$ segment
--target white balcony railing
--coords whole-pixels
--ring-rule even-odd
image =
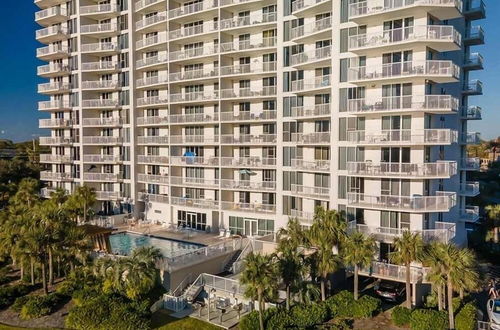
[[[315,198],[329,198],[330,190],[330,188],[326,187],[307,186],[294,184],[291,184],[291,192],[298,195]]]
[[[114,99],[88,99],[82,101],[82,107],[85,108],[114,108],[119,106],[119,101]]]
[[[88,163],[121,163],[126,158],[122,155],[117,155],[97,154],[85,154],[83,157],[83,162]]]
[[[56,56],[54,55],[63,56],[69,56],[69,49],[67,46],[59,45],[55,45],[53,44],[48,46],[37,48],[37,57],[41,57],[39,58],[50,56]]]
[[[164,43],[166,43],[168,39],[167,37],[167,33],[165,32],[161,32],[156,35],[141,39],[136,42],[136,48],[139,49],[146,47],[147,47]]]
[[[118,48],[118,43],[112,42],[101,42],[99,43],[94,43],[82,44],[81,47],[81,51],[82,53],[103,52],[114,52],[118,51],[119,47]]]
[[[82,81],[81,88],[84,89],[115,89],[119,87],[119,83],[118,81],[108,80],[99,80],[97,81]]]
[[[372,113],[393,111],[397,112],[410,111],[435,111],[446,112],[457,111],[459,104],[459,100],[456,98],[449,95],[409,95],[405,96],[399,96],[391,97],[352,99],[348,100],[348,111],[355,113]]]
[[[290,38],[293,39],[301,37],[310,35],[327,29],[331,28],[332,24],[332,17],[327,17],[315,21],[313,24],[302,25],[295,27],[290,30]]]
[[[83,33],[87,34],[94,33],[113,33],[118,31],[118,27],[116,23],[100,23],[102,24],[98,24],[82,25],[80,28],[80,32]]]
[[[292,13],[297,12],[295,11],[303,10],[310,7],[329,1],[327,0],[297,0],[293,2],[292,3]]]
[[[461,169],[465,170],[469,170],[476,171],[480,170],[481,164],[481,159],[478,157],[469,157],[461,160]]]
[[[137,30],[145,28],[151,26],[155,24],[162,23],[167,21],[167,13],[166,11],[164,12],[159,12],[136,22],[136,28]]]
[[[138,174],[138,181],[141,182],[156,184],[162,184],[164,185],[169,183],[169,176],[165,175],[161,175],[143,174]]]
[[[241,180],[225,179],[221,179],[221,188],[225,189],[242,190],[261,190],[272,191],[276,190],[276,181],[263,181]]]
[[[408,7],[419,6],[438,6],[449,7],[453,6],[460,10],[462,9],[462,0],[385,0],[382,6],[378,3],[370,0],[366,0],[355,3],[350,4],[349,9],[349,14],[350,18],[355,18],[365,16],[378,14],[388,12],[399,9],[403,9]]]
[[[43,83],[38,85],[38,92],[41,93],[55,93],[69,91],[72,87],[72,83],[66,82],[52,82],[48,83]]]
[[[125,123],[125,119],[120,117],[103,117],[101,118],[83,118],[82,122],[83,126],[91,127],[94,126],[98,127],[99,126],[117,126],[121,125]]]
[[[329,171],[330,167],[330,160],[311,160],[297,159],[293,159],[292,158],[291,163],[292,168],[304,170],[309,171]]]
[[[204,46],[202,47],[182,50],[176,51],[170,51],[169,53],[169,57],[170,61],[184,60],[196,57],[205,56],[216,54],[218,53],[219,49],[218,47],[212,46]]]
[[[263,213],[272,214],[276,213],[276,205],[272,204],[265,204],[256,202],[254,203],[242,203],[238,202],[222,201],[221,204],[222,209],[224,210],[240,212],[259,213]]]
[[[42,111],[45,110],[51,110],[66,109],[71,108],[72,104],[68,101],[58,100],[54,100],[50,101],[40,101],[38,104],[38,109]]]
[[[86,172],[88,173],[83,173],[83,179],[86,181],[108,182],[107,181],[115,182],[120,180],[123,179],[123,173],[90,173]]]
[[[169,39],[172,40],[201,34],[216,31],[218,30],[218,22],[208,21],[201,24],[193,26],[187,27],[183,27],[169,32]]]
[[[299,220],[300,220],[301,224],[312,225],[314,221],[314,212],[309,212],[300,210],[292,209],[290,215],[291,218],[295,218]]]
[[[72,125],[73,123],[74,122],[70,119],[59,118],[55,119],[40,119],[39,122],[39,128],[52,128],[67,127]]]
[[[248,134],[236,136],[231,134],[226,135],[221,135],[221,143],[226,144],[239,144],[237,143],[246,144],[261,144],[276,143],[277,139],[276,134],[270,134],[252,135]]]
[[[46,9],[39,11],[35,13],[35,21],[37,21],[45,19],[50,17],[61,16],[65,16],[63,17],[69,16],[65,7],[51,7]]]
[[[217,201],[206,199],[195,199],[191,198],[179,197],[172,196],[171,199],[171,204],[176,205],[190,207],[205,209],[218,209],[219,207],[219,201]]]
[[[217,187],[219,186],[219,180],[217,179],[211,179],[199,177],[188,177],[176,176],[172,176],[170,182],[173,185],[181,185],[196,186]]]
[[[138,98],[137,101],[137,106],[147,106],[162,105],[166,105],[168,102],[168,100],[166,96],[161,96],[163,97],[157,96],[153,96],[151,97]]]
[[[457,30],[453,26],[429,25],[424,25],[422,26],[415,26],[395,29],[360,35],[351,36],[349,39],[349,49],[353,50],[378,47],[404,42],[425,41],[447,41],[452,42],[458,45],[461,45],[461,36]]]
[[[169,203],[169,196],[167,195],[155,194],[143,192],[140,192],[138,198],[141,201],[147,202],[151,202],[167,204]]]
[[[185,5],[169,10],[169,18],[172,19],[181,16],[187,15],[206,10],[210,9],[215,8],[218,6],[218,0],[206,0],[199,2],[188,5]]]
[[[45,163],[69,163],[73,161],[74,159],[72,156],[68,155],[45,154],[44,154],[40,154],[40,162]]]
[[[249,26],[258,24],[276,22],[277,18],[277,12],[269,12],[271,13],[266,13],[250,15],[249,16],[237,17],[230,18],[221,20],[220,23],[220,27],[222,30],[234,28],[241,27]]]
[[[373,261],[369,267],[363,267],[358,271],[361,275],[385,279],[402,282],[406,281],[406,266],[391,264],[383,262]],[[430,269],[424,267],[410,266],[410,279],[412,283],[423,282],[428,282],[427,275],[430,271]]]
[[[276,166],[276,158],[264,158],[257,156],[252,157],[221,157],[221,166],[227,167],[242,168],[254,168],[267,167],[271,167],[271,168]]]
[[[196,123],[211,122],[217,121],[219,117],[217,113],[209,114],[199,113],[195,113],[197,114],[173,114],[169,116],[169,119],[172,124],[196,122]]]
[[[166,165],[169,163],[169,158],[168,156],[156,155],[138,155],[137,158],[137,162],[140,163],[163,164]]]
[[[55,180],[60,181],[71,180],[75,179],[72,173],[64,172],[55,172],[47,171],[43,171],[41,172],[40,173],[40,179],[46,181]]]
[[[97,201],[98,200],[119,200],[123,198],[124,196],[123,192],[117,191],[95,191]]]
[[[71,144],[79,141],[78,140],[78,139],[71,137],[40,137],[39,140],[40,145],[58,145]]]
[[[257,62],[259,63],[246,64],[242,64],[226,66],[220,68],[220,74],[224,76],[231,75],[251,74],[260,73],[271,72],[276,71],[277,67],[276,62]]]
[[[82,71],[102,71],[100,70],[108,71],[112,70],[110,71],[118,70],[120,67],[118,63],[117,62],[109,61],[101,61],[99,62],[86,62],[82,63]]]
[[[168,83],[168,77],[165,73],[165,75],[154,76],[150,77],[142,78],[136,80],[136,86],[139,87],[144,87],[148,86],[164,84]]]
[[[148,6],[165,1],[163,0],[140,0],[135,3],[135,10],[138,11]]]
[[[81,15],[104,14],[111,13],[116,13],[118,10],[118,6],[115,4],[99,4],[97,5],[93,5],[81,6],[79,9]]]
[[[347,172],[351,175],[382,177],[398,177],[421,178],[448,178],[457,174],[457,163],[452,161],[438,161],[434,163],[381,163],[375,164],[370,161],[364,162],[347,162]]]
[[[188,70],[187,70],[180,72],[176,72],[170,73],[169,78],[171,82],[175,82],[180,81],[193,79],[208,78],[217,76],[219,73],[218,68],[213,68],[211,69]]]
[[[310,117],[325,116],[329,116],[331,113],[331,105],[330,103],[327,103],[323,104],[317,104],[313,106],[297,106],[291,107],[290,117]]]
[[[225,89],[221,90],[220,94],[222,99],[236,98],[253,97],[272,96],[276,95],[276,86],[264,86],[257,90],[249,88],[229,89]]]
[[[196,92],[182,93],[170,94],[170,102],[181,102],[202,101],[207,101],[214,100],[218,99],[219,93],[218,95],[218,91],[214,91],[210,92],[206,91],[208,92]]]
[[[374,209],[398,210],[408,212],[447,212],[456,205],[456,193],[452,192],[437,191],[435,196],[424,196],[420,195],[408,196],[384,195],[370,195],[362,193],[348,193],[348,204],[351,206]]]
[[[221,121],[240,121],[253,120],[251,121],[258,120],[271,120],[276,119],[276,111],[264,111],[259,113],[255,113],[247,111],[240,111],[237,115],[233,112],[221,112],[220,115]]]
[[[480,191],[480,186],[479,182],[465,182],[467,183],[462,183],[460,186],[460,193],[463,195],[472,197],[475,196],[479,195]]]
[[[290,65],[295,65],[313,62],[325,59],[330,59],[331,55],[331,45],[326,47],[316,48],[316,49],[309,51],[291,55],[290,60]]]
[[[275,47],[277,46],[277,37],[263,37],[262,39],[258,39],[244,40],[224,43],[220,44],[220,51],[224,53],[224,52],[228,52],[248,50],[258,49],[262,48]]]
[[[169,118],[166,116],[150,116],[148,117],[140,117],[136,118],[136,124],[139,125],[167,125],[169,122]]]
[[[67,37],[68,32],[67,28],[62,26],[55,25],[42,29],[36,31],[36,38],[37,40],[41,40],[45,38],[57,36]]]
[[[359,144],[372,145],[382,145],[386,144],[407,145],[446,145],[458,142],[457,141],[457,131],[446,129],[421,129],[419,130],[405,129],[399,130],[383,130],[375,132],[363,131],[348,131],[348,141]]]
[[[103,144],[103,145],[110,144],[120,144],[126,141],[124,139],[123,137],[115,136],[86,136],[82,138],[83,144],[98,144],[96,145]]]
[[[291,142],[294,142],[298,144],[321,144],[330,143],[330,132],[316,132],[312,133],[291,133]]]
[[[215,136],[195,135],[171,135],[170,138],[170,142],[173,144],[195,143],[208,143],[210,144],[219,142],[219,136]]]
[[[172,156],[171,158],[170,156],[170,161],[171,165],[192,166],[218,166],[219,164],[219,158],[214,156],[201,157],[199,156]]]
[[[480,217],[479,206],[468,206],[468,205],[464,207],[466,208],[461,209],[460,212],[460,218],[468,222],[474,222],[478,221]]]
[[[140,144],[154,144],[152,145],[159,144],[157,145],[168,144],[169,142],[169,136],[138,136],[137,139],[137,143]]]

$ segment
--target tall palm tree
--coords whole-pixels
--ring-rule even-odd
[[[305,244],[306,240],[306,235],[305,231],[302,227],[299,220],[295,218],[289,218],[287,225],[288,226],[280,228],[277,233],[277,237],[280,242],[285,240],[292,245],[297,247]]]
[[[65,190],[61,188],[56,188],[56,190],[55,191],[51,193],[50,197],[60,206],[61,206],[65,203],[68,198],[68,196]]]
[[[425,247],[424,251],[423,260],[426,266],[430,268],[427,274],[427,279],[433,284],[434,288],[437,293],[438,305],[438,310],[441,311],[444,309],[443,299],[444,294],[443,289],[446,285],[446,278],[445,273],[443,269],[441,261],[443,258],[443,252],[442,245],[437,242],[433,242]]]
[[[12,204],[19,205],[25,205],[28,209],[34,206],[40,199],[39,194],[39,181],[35,179],[31,178],[26,178],[21,180],[17,192],[12,199]]]
[[[272,255],[262,255],[251,252],[244,258],[245,267],[239,279],[240,283],[245,286],[245,296],[254,300],[257,300],[259,305],[259,321],[260,329],[264,330],[263,312],[265,308],[265,302],[275,297],[277,288],[277,273],[275,263]]]
[[[412,233],[409,231],[404,231],[402,236],[395,238],[393,246],[394,245],[395,252],[390,254],[390,260],[395,263],[404,265],[406,269],[405,275],[406,289],[406,307],[411,309],[412,305],[411,292],[411,263],[417,261],[421,260],[423,252],[423,241],[419,233]]]
[[[286,288],[286,307],[288,311],[290,308],[291,292],[292,288],[296,288],[303,279],[307,271],[307,268],[304,262],[303,257],[299,250],[299,246],[295,245],[284,239],[279,241],[276,253],[278,261],[278,268],[279,274]]]
[[[95,190],[87,186],[83,185],[76,188],[75,192],[70,196],[66,202],[66,208],[68,208],[72,214],[75,214],[83,218],[83,223],[87,223],[88,217],[91,216],[92,210],[92,206],[96,201],[96,197]]]
[[[50,234],[47,228],[38,221],[34,221],[25,233],[27,242],[31,242],[33,249],[33,254],[36,260],[41,266],[41,272],[42,284],[43,290],[46,295],[48,294],[47,275],[48,251],[48,247],[50,240]]]
[[[489,205],[485,207],[485,209],[488,215],[488,218],[491,220],[493,228],[493,239],[495,243],[499,243],[499,237],[500,217],[500,205],[496,204],[498,205]]]
[[[358,278],[359,269],[370,265],[372,261],[376,246],[374,238],[371,236],[365,236],[360,232],[356,232],[346,238],[342,251],[342,255],[344,263],[354,267],[354,299],[358,300],[358,287],[359,283]]]

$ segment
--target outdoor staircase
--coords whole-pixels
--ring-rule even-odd
[[[242,250],[240,249],[235,252],[231,258],[226,264],[224,268],[224,272],[232,273],[232,267],[234,263],[240,256],[242,252]]]

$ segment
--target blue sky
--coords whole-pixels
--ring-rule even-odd
[[[36,67],[42,63],[35,58],[36,48],[42,46],[35,41],[35,30],[39,28],[34,22],[34,14],[37,9],[32,0],[9,0],[3,2],[0,17],[0,138],[7,138],[16,141],[28,140],[35,136],[48,134],[48,130],[38,130],[38,119],[48,115],[37,111],[37,101],[45,98],[36,94],[37,84],[44,81],[36,76]],[[484,82],[484,95],[471,98],[470,104],[482,106],[483,110],[483,121],[472,121],[469,130],[481,131],[483,138],[492,138],[500,136],[500,26],[497,22],[500,18],[500,0],[485,0],[488,19],[476,22],[482,25],[485,30],[487,45],[476,47],[485,58],[485,70],[478,72],[474,72],[472,78],[478,78]]]

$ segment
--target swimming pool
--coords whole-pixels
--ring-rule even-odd
[[[203,247],[202,245],[167,239],[147,236],[125,232],[111,235],[110,238],[111,249],[113,254],[126,255],[130,255],[134,249],[144,246],[153,246],[158,248],[162,253],[164,257],[171,257],[180,255]]]

